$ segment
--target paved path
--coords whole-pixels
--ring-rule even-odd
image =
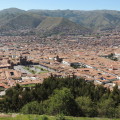
[[[27,70],[23,67],[25,66],[20,65],[16,66],[14,66],[14,69],[23,73],[32,74]]]
[[[56,71],[46,66],[42,65],[31,65],[30,68],[30,70],[33,70],[37,72],[37,73],[45,71],[43,69],[43,71],[40,69],[38,69],[40,68],[42,68],[48,71],[52,72]],[[23,73],[31,74],[31,71],[30,73],[28,69],[27,71],[24,67],[26,66],[19,65],[18,66],[14,66],[14,69]],[[38,67],[40,67],[38,68],[37,67]]]

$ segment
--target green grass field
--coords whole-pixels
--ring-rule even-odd
[[[36,84],[27,84],[25,85],[20,85],[23,87],[35,87]]]
[[[56,119],[57,117],[56,116],[52,116],[40,115],[16,115],[12,114],[12,115],[0,115],[1,116],[0,119],[1,120],[62,120],[64,119]],[[65,117],[66,119],[65,120],[120,120],[120,119],[116,119],[102,118],[92,118],[78,117]]]

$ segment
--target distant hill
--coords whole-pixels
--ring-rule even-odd
[[[3,14],[7,13],[12,14],[24,13],[25,11],[26,10],[22,10],[17,8],[9,8],[7,9],[2,10],[1,9],[0,14],[2,13]]]
[[[12,19],[9,20],[9,21],[2,25],[1,25],[0,29],[1,27],[2,31],[13,30],[17,30],[21,29],[22,30],[36,28],[44,18],[44,17],[37,16],[33,15],[35,14],[31,15],[24,13],[24,14],[17,16]]]
[[[91,31],[86,28],[82,26],[80,26],[80,25],[66,19],[61,17],[48,17],[44,20],[43,20],[37,28],[36,31],[38,32],[36,33],[42,36],[47,36],[59,34],[60,35],[72,35],[85,34],[90,32]]]
[[[27,12],[34,13],[44,16],[57,17],[63,17],[68,19],[74,22],[94,30],[96,30],[101,29],[99,30],[106,29],[112,29],[120,26],[120,11],[106,10],[101,10],[87,11],[71,10],[30,10]]]
[[[26,11],[15,8],[11,8],[9,9],[1,10],[0,13],[0,26],[6,23],[10,20],[17,16],[18,16],[25,13],[25,12]]]
[[[9,9],[1,10],[0,13],[0,34],[2,34],[6,32],[15,31],[17,35],[17,31],[24,30],[31,30],[39,35],[44,35],[61,34],[59,35],[68,34],[83,34],[88,32],[91,30],[95,31],[100,30],[109,30],[113,29],[120,28],[120,11],[106,10],[98,10],[90,11],[70,10],[32,10],[26,11],[15,8],[11,8]]]

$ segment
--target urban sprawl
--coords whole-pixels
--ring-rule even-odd
[[[41,38],[33,35],[25,36],[0,36],[0,91],[0,95],[5,95],[5,90],[17,84],[19,84],[24,87],[29,86],[33,86],[37,83],[42,83],[44,79],[48,77],[52,74],[61,77],[70,76],[74,75],[79,78],[80,77],[84,78],[87,82],[94,82],[95,85],[102,85],[112,90],[115,85],[118,84],[118,88],[120,88],[120,31],[105,31],[100,33],[92,35],[62,36],[53,36],[45,38]]]

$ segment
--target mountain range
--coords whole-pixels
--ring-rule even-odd
[[[44,36],[45,35],[46,36],[54,34],[68,35],[69,34],[84,34],[92,32],[90,31],[103,30],[108,30],[115,29],[120,27],[120,11],[106,10],[98,10],[90,11],[70,10],[30,10],[26,11],[15,8],[8,8],[10,9],[5,9],[0,11],[0,34],[2,34],[6,32],[9,33],[11,33],[11,31],[16,31],[25,30],[32,31],[32,33]]]

